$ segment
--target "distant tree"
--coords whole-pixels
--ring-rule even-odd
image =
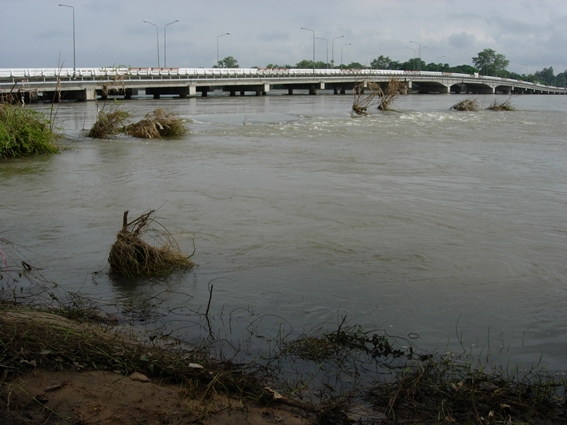
[[[536,80],[544,84],[551,85],[554,83],[555,77],[553,69],[553,67],[548,67],[550,68],[544,68],[544,69],[540,71],[536,71],[534,74]]]
[[[293,67],[291,65],[287,65],[269,64],[265,67],[269,69],[275,68],[273,69],[288,69]]]
[[[344,70],[345,69],[366,69],[367,67],[357,62],[351,62],[350,64],[346,65],[347,64],[343,65]]]
[[[393,60],[386,56],[380,55],[379,57],[372,60],[369,66],[373,69],[400,69],[400,62],[396,61]]]
[[[449,67],[445,72],[449,72],[465,74],[473,74],[479,71],[475,68],[469,65],[464,64],[457,66],[453,67]]]
[[[414,71],[425,70],[427,69],[427,65],[424,61],[419,58],[413,58],[405,62],[400,65],[400,69],[406,70],[409,71]]]
[[[559,87],[567,87],[567,70],[565,70],[565,71],[556,75],[556,80],[555,85]]]
[[[472,58],[472,62],[478,70],[480,72],[486,75],[493,75],[498,76],[509,66],[509,62],[503,54],[498,54],[492,49],[486,49],[478,53],[478,56]]]
[[[327,64],[325,62],[321,61],[316,61],[314,65],[312,60],[302,60],[295,65],[295,68],[302,69],[314,69],[312,68],[319,69],[325,69],[327,68]]]
[[[446,64],[438,63],[432,63],[434,62],[427,64],[426,68],[422,68],[422,70],[432,71],[439,72],[446,72],[449,68],[449,64],[445,63]]]
[[[214,68],[239,68],[239,64],[235,58],[231,56],[227,56],[221,60],[219,60],[217,64],[212,67]]]

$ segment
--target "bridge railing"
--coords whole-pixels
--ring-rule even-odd
[[[279,68],[166,68],[102,67],[98,68],[22,68],[0,69],[0,83],[6,83],[26,80],[30,81],[52,81],[58,79],[65,81],[76,80],[114,80],[118,78],[126,80],[163,79],[216,79],[265,78],[269,79],[280,78],[306,78],[311,77],[324,78],[340,77],[369,78],[373,76],[396,78],[423,78],[432,77],[440,79],[473,79],[481,81],[500,81],[511,84],[561,90],[566,89],[557,87],[505,78],[475,74],[465,74],[430,71],[381,70],[373,69],[301,69]]]

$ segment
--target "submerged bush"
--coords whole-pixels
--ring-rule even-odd
[[[462,111],[477,111],[480,109],[480,105],[476,99],[466,99],[454,105],[450,108],[451,110]]]
[[[166,112],[161,109],[157,109],[152,112],[147,114],[144,119],[136,123],[130,125],[126,127],[126,132],[131,136],[139,138],[146,138],[150,139],[154,138],[171,137],[181,136],[187,132],[187,129],[182,119],[181,119],[172,113]]]
[[[0,104],[0,159],[5,159],[51,153],[57,153],[59,148],[54,144],[56,137],[49,123],[41,113],[26,108],[18,107],[7,104]]]
[[[128,112],[117,109],[108,113],[101,111],[99,112],[97,121],[93,125],[89,132],[87,137],[101,139],[110,137],[124,131],[124,123],[129,116]]]

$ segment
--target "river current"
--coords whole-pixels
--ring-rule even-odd
[[[351,117],[352,96],[324,95],[283,95],[173,99],[137,99],[120,103],[136,119],[159,107],[187,119],[191,133],[174,140],[142,140],[122,136],[109,140],[95,140],[85,137],[103,103],[65,103],[55,107],[55,120],[69,148],[56,155],[0,162],[0,237],[13,243],[47,280],[111,306],[113,299],[135,303],[166,290],[160,309],[203,311],[213,289],[210,307],[217,328],[230,327],[235,339],[253,324],[257,333],[274,334],[283,323],[297,335],[325,323],[332,329],[347,315],[349,322],[386,329],[389,334],[410,338],[421,348],[440,351],[480,350],[496,352],[513,363],[534,364],[541,358],[550,369],[567,371],[567,97],[528,95],[512,97],[513,112],[460,112],[448,110],[465,95],[413,95],[397,98],[394,112],[374,112],[365,117]],[[184,252],[192,252],[194,239],[196,269],[160,280],[118,281],[109,276],[106,258],[127,209],[131,218],[155,208],[161,223],[172,233]],[[172,318],[172,327],[191,330],[191,318]],[[478,98],[484,108],[505,96],[482,96]],[[32,106],[49,113],[49,106]]]

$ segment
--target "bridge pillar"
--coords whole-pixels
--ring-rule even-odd
[[[293,95],[293,88],[288,88],[288,95]]]
[[[195,96],[197,93],[197,89],[196,85],[192,84],[188,86],[189,92],[189,96]]]

